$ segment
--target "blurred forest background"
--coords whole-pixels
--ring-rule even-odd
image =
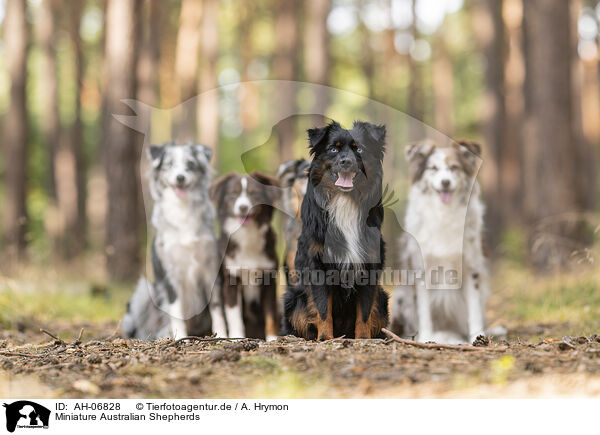
[[[293,80],[328,85],[389,105],[452,137],[477,140],[484,144],[484,163],[479,175],[488,207],[487,232],[492,254],[540,272],[593,261],[593,246],[597,225],[598,183],[597,160],[600,137],[599,40],[600,4],[595,0],[239,0],[0,0],[0,105],[1,145],[0,199],[2,219],[0,268],[6,276],[16,276],[28,267],[41,267],[115,281],[133,281],[143,269],[146,229],[138,166],[144,137],[115,120],[111,114],[131,114],[119,100],[129,98],[168,109],[207,90],[250,80]],[[257,110],[275,110],[258,105],[259,95],[218,92],[190,114],[198,126],[177,139],[196,139],[216,149],[214,164],[218,173],[241,169],[239,153],[258,144],[240,140],[242,133],[258,122]],[[305,132],[290,118],[276,136],[277,159],[267,154],[255,164],[273,175],[281,161],[306,155]],[[345,103],[324,96],[310,103],[321,109]],[[300,97],[290,89],[280,99],[293,108]],[[390,138],[399,157],[404,144]],[[584,294],[598,294],[596,281]]]

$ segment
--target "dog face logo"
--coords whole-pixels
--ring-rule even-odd
[[[6,416],[6,427],[9,432],[14,432],[16,428],[48,428],[51,411],[43,406],[31,401],[21,400],[23,401],[17,401],[10,404],[4,404]]]

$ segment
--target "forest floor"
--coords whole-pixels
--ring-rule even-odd
[[[503,266],[496,270],[495,291],[488,314],[493,324],[503,324],[510,332],[505,340],[492,339],[488,346],[476,351],[424,349],[387,340],[351,340],[342,338],[320,343],[285,336],[273,342],[251,340],[174,342],[168,339],[149,342],[122,339],[118,335],[118,322],[130,291],[128,287],[107,288],[87,283],[68,284],[46,279],[28,280],[28,286],[16,281],[0,283],[0,397],[18,397],[243,398],[334,398],[390,397],[413,398],[448,397],[551,397],[600,395],[600,339],[595,333],[600,334],[600,280],[596,271],[546,278],[533,277],[520,269]]]

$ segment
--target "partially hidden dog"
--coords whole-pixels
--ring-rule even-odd
[[[288,286],[284,299],[283,335],[295,335],[310,339],[325,340],[344,335],[349,338],[373,338],[381,335],[381,329],[388,324],[388,297],[378,283],[384,263],[385,249],[380,229],[383,221],[382,190],[382,161],[385,149],[386,127],[356,121],[350,131],[333,120],[327,127],[308,129],[310,154],[314,157],[310,166],[307,190],[301,207],[302,231],[299,238],[295,264],[299,277],[298,283]]]
[[[248,175],[233,173],[228,174],[215,181],[211,189],[211,198],[216,203],[221,229],[219,244],[223,260],[221,268],[222,286],[222,298],[229,337],[246,337],[272,340],[277,337],[279,330],[279,320],[277,307],[276,286],[278,263],[276,249],[276,235],[271,223],[274,211],[274,204],[280,199],[281,191],[277,180],[260,172],[254,172]]]
[[[392,330],[399,335],[407,337],[416,336],[419,341],[452,344],[471,342],[480,334],[486,334],[485,304],[488,294],[488,270],[482,246],[484,205],[480,198],[480,189],[476,177],[481,159],[481,148],[479,144],[467,141],[455,142],[440,145],[430,140],[407,145],[405,152],[411,176],[411,182],[404,226],[405,231],[400,241],[401,269],[413,273],[405,275],[406,282],[394,289],[392,308]]]
[[[277,175],[282,191],[282,208],[287,216],[285,220],[285,241],[284,262],[283,267],[288,286],[295,277],[295,261],[297,249],[297,244],[302,228],[302,223],[300,215],[300,210],[303,199],[306,193],[310,163],[304,159],[296,159],[283,163],[280,167]]]
[[[225,322],[219,299],[219,263],[218,248],[214,231],[215,210],[209,199],[209,189],[212,179],[212,170],[209,164],[213,150],[203,145],[189,143],[184,145],[167,144],[150,146],[149,151],[151,166],[149,173],[150,192],[154,202],[151,221],[156,233],[152,246],[152,260],[154,283],[150,283],[147,279],[141,278],[128,305],[128,310],[122,322],[122,329],[125,336],[143,339],[151,339],[169,336],[179,338],[189,335],[203,336],[213,332],[222,337],[226,336]]]

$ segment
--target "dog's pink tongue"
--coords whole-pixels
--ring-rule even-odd
[[[440,197],[442,201],[444,204],[448,204],[451,201],[452,197],[452,193],[450,192],[440,192]]]
[[[183,198],[186,196],[187,190],[184,188],[175,188],[174,190],[176,194],[179,198]]]
[[[337,181],[335,183],[336,187],[337,186],[348,188],[354,187],[353,186],[353,177],[354,173],[352,172],[339,172]]]

